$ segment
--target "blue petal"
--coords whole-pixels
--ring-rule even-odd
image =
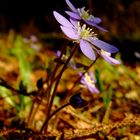
[[[79,39],[79,35],[77,33],[74,29],[72,29],[62,26],[60,26],[60,27],[66,36],[70,38],[75,40]]]
[[[71,12],[69,11],[65,11],[70,17],[76,19],[81,20],[81,18],[78,13]]]
[[[107,43],[101,40],[92,38],[90,40],[91,43],[99,48],[111,53],[119,52],[118,51],[118,49],[114,46]]]
[[[105,55],[101,53],[100,53],[103,58],[109,63],[113,65],[117,65],[120,64],[120,61],[117,60],[109,56]]]
[[[94,26],[98,29],[105,32],[107,32],[109,31],[100,26],[96,24]]]
[[[92,26],[94,26],[98,29],[105,32],[108,32],[108,30],[107,30],[102,27],[98,25],[96,25],[98,24],[93,21],[85,20],[86,23]]]
[[[99,93],[99,90],[95,87],[93,86],[95,85],[91,86],[89,85],[87,86],[89,91],[92,93]]]
[[[73,26],[68,20],[57,12],[55,11],[53,11],[54,16],[59,23],[64,26],[70,28],[74,27]]]
[[[72,3],[68,0],[66,0],[66,2],[69,7],[72,11],[77,13],[77,10]]]
[[[97,24],[98,24],[102,21],[101,18],[97,17],[94,17],[93,20],[94,23]]]
[[[92,48],[90,43],[85,40],[80,40],[80,48],[84,55],[88,57],[89,59],[94,60],[96,59],[96,57],[93,49]]]
[[[76,19],[70,18],[70,22],[75,26],[79,23],[78,22]]]

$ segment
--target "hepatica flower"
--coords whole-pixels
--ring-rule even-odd
[[[53,13],[56,19],[61,25],[60,27],[61,29],[67,37],[71,39],[75,42],[79,43],[81,51],[82,51],[85,56],[92,60],[95,60],[96,58],[96,56],[94,50],[97,52],[101,52],[102,50],[109,53],[114,53],[118,51],[118,49],[114,46],[107,43],[103,41],[98,39],[96,36],[96,34],[91,30],[93,29],[87,28],[85,24],[81,26],[80,23],[81,22],[74,21],[71,19],[70,21],[68,20],[57,12],[55,10]],[[102,55],[102,53],[99,54]]]
[[[81,86],[81,87],[86,88],[92,93],[99,93],[99,91],[96,87],[95,85],[96,81],[95,77],[94,77],[93,73],[89,72],[91,73],[85,73],[83,76],[80,72],[80,74],[82,77],[80,81],[82,85]]]
[[[113,65],[117,65],[120,64],[120,61],[117,60],[111,57],[111,53],[109,53],[103,50],[97,52],[109,63]]]
[[[68,5],[71,10],[72,11],[66,11],[67,14],[73,19],[78,20],[82,20],[89,25],[95,26],[97,28],[103,31],[107,32],[107,30],[103,28],[98,25],[101,21],[102,20],[98,17],[92,16],[94,15],[89,14],[89,10],[85,10],[85,7],[81,8],[77,8],[77,10],[72,3],[68,0],[66,0],[67,5]]]

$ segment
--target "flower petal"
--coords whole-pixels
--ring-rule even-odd
[[[89,43],[85,40],[80,40],[80,48],[84,55],[88,57],[89,59],[94,60],[96,59],[96,57],[93,49],[92,48],[90,43]]]
[[[73,26],[68,20],[57,12],[55,11],[53,11],[54,16],[59,23],[64,26],[70,28],[74,27]]]
[[[95,76],[94,76],[93,72],[90,72],[89,75],[91,79],[95,82],[96,82]]]
[[[88,86],[90,85],[87,86],[89,91],[92,93],[99,93],[99,90],[94,86]]]
[[[90,38],[90,41],[91,43],[99,48],[111,53],[119,52],[118,51],[118,49],[114,46],[107,43],[103,41],[98,39]]]
[[[78,21],[76,19],[70,18],[70,22],[75,26],[78,25]]]
[[[98,24],[102,21],[101,18],[97,17],[94,17],[93,20],[94,23]]]
[[[98,29],[105,32],[108,32],[108,30],[107,30],[102,27],[98,25],[96,25],[98,24],[93,21],[85,20],[86,23],[92,26],[94,26]]]
[[[109,31],[104,28],[96,24],[94,26],[98,29],[105,32],[107,32]]]
[[[81,18],[78,13],[71,12],[69,11],[65,11],[70,17],[76,19],[81,20]]]
[[[68,0],[66,0],[66,2],[69,7],[72,11],[77,13],[77,10],[72,3]]]
[[[63,31],[66,36],[72,39],[76,39],[75,40],[79,39],[79,35],[77,33],[74,29],[70,29],[66,27],[62,26],[60,26],[61,30]]]
[[[121,62],[111,57],[101,53],[99,54],[109,63],[113,65],[119,65],[120,63]]]

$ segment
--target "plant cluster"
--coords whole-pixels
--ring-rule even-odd
[[[69,16],[66,18],[56,11],[53,12],[54,17],[60,25],[60,27],[65,36],[67,40],[71,41],[73,46],[70,47],[66,45],[62,47],[62,49],[55,52],[55,58],[53,66],[53,69],[47,69],[47,76],[39,79],[36,83],[37,89],[30,92],[27,89],[26,83],[20,82],[19,89],[15,89],[10,85],[2,78],[0,80],[0,85],[10,90],[14,93],[22,95],[20,98],[22,98],[22,96],[26,96],[30,98],[32,102],[29,114],[27,120],[28,125],[32,124],[35,116],[40,106],[44,100],[47,102],[46,107],[45,113],[45,117],[40,128],[40,134],[46,134],[48,129],[50,119],[59,111],[65,107],[69,105],[76,109],[86,106],[89,103],[82,96],[81,89],[87,89],[90,94],[98,93],[97,94],[101,93],[100,81],[98,75],[98,71],[94,72],[89,70],[93,67],[98,58],[103,58],[107,62],[113,65],[117,65],[121,63],[112,56],[113,53],[117,53],[118,49],[114,46],[99,39],[97,33],[94,32],[94,28],[104,32],[109,32],[99,25],[102,21],[100,18],[90,14],[89,10],[85,10],[85,7],[81,8],[76,8],[69,0],[65,0],[70,10],[64,12]],[[77,75],[74,80],[73,84],[70,89],[66,92],[66,102],[56,109],[54,109],[54,100],[57,95],[58,89],[63,75],[67,69],[72,69]],[[92,64],[86,65],[81,62],[77,64],[75,57],[78,52],[82,52],[87,60],[88,59]],[[24,57],[22,58],[22,53],[16,49],[12,52],[15,52],[23,65]],[[24,69],[23,69],[22,73],[26,73]],[[66,76],[69,77],[69,75]]]

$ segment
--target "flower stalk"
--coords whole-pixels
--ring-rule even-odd
[[[44,123],[41,129],[41,133],[45,127],[46,129],[48,124],[47,122],[46,124],[46,122],[50,121],[48,120],[49,118],[52,107],[54,99],[54,98],[56,95],[56,93],[58,86],[59,83],[64,71],[66,68],[69,62],[76,51],[77,50],[77,46],[75,45],[71,53],[71,54],[65,63],[61,71],[60,72],[55,84],[54,88],[50,101],[48,105],[48,109],[47,114],[48,118],[47,116],[45,122],[45,124]]]

